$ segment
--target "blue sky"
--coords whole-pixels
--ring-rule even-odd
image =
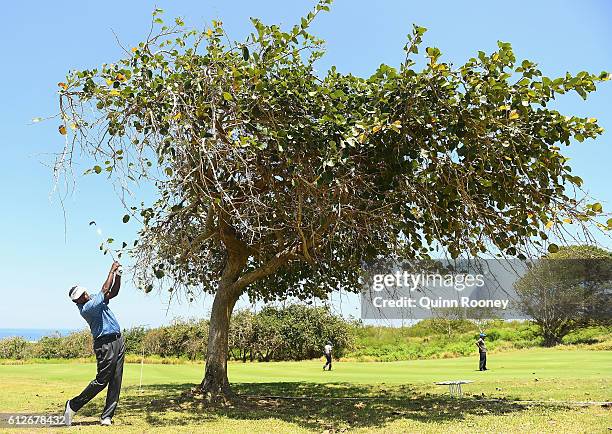
[[[223,1],[219,0],[175,1],[156,0],[113,3],[66,1],[11,2],[3,5],[0,32],[2,101],[0,105],[0,147],[0,191],[2,195],[1,234],[0,328],[79,328],[85,325],[67,296],[68,287],[77,282],[95,291],[100,287],[111,261],[98,250],[99,240],[87,223],[95,219],[105,235],[118,239],[131,238],[137,228],[120,223],[124,212],[113,190],[99,177],[78,177],[75,192],[65,202],[66,221],[57,196],[52,196],[51,154],[61,149],[62,143],[55,120],[31,125],[31,118],[51,116],[57,112],[57,84],[70,69],[88,68],[117,60],[122,54],[112,31],[129,47],[147,36],[151,12],[155,6],[165,9],[165,18],[183,17],[187,26],[203,28],[213,19],[221,19],[234,39],[241,39],[251,31],[249,16],[290,26],[312,7],[312,1]],[[612,26],[612,1],[518,1],[506,2],[398,1],[336,0],[331,12],[321,16],[312,31],[327,41],[327,56],[318,64],[321,72],[335,64],[340,71],[369,76],[381,62],[397,66],[404,56],[402,48],[413,23],[429,28],[423,44],[440,48],[445,59],[459,65],[480,50],[493,51],[498,40],[511,42],[519,59],[526,58],[538,62],[545,74],[553,76],[568,72],[612,70]],[[576,95],[564,96],[556,105],[563,113],[594,116],[607,131],[598,141],[589,140],[566,149],[575,173],[582,177],[589,192],[609,208],[612,200],[611,179],[612,83],[607,81],[586,103]],[[113,308],[123,326],[163,324],[177,316],[196,317],[207,314],[211,299],[199,300],[192,305],[178,304],[168,307],[164,296],[141,294],[127,281]],[[359,314],[352,299],[335,297],[335,306],[348,314]]]

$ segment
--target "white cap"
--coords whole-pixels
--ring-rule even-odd
[[[87,289],[78,285],[74,285],[69,292],[69,295],[72,301],[74,301],[78,300],[81,296],[81,295],[87,291]]]

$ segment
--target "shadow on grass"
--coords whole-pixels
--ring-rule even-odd
[[[304,428],[318,430],[340,430],[352,428],[371,428],[382,427],[395,419],[410,419],[426,423],[436,423],[463,419],[469,415],[500,415],[521,412],[535,406],[502,400],[491,401],[470,397],[456,399],[445,395],[421,393],[409,386],[364,385],[345,383],[333,383],[323,384],[292,382],[277,382],[273,383],[234,383],[233,388],[242,397],[242,401],[229,405],[213,405],[189,393],[194,384],[162,384],[143,387],[141,394],[136,387],[126,387],[117,413],[126,421],[143,419],[150,425],[159,426],[200,424],[223,417],[236,420],[253,421],[274,418],[295,424]],[[82,415],[93,416],[102,411],[102,401],[83,408]]]

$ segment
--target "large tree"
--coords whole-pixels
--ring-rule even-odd
[[[585,206],[567,187],[579,187],[582,181],[571,170],[558,145],[596,137],[603,132],[595,119],[563,115],[548,106],[557,94],[574,91],[584,98],[610,75],[580,72],[553,79],[543,76],[535,63],[525,60],[518,64],[509,43],[498,42],[499,49],[491,54],[480,53],[458,68],[441,60],[440,49],[427,47],[425,66],[417,70],[412,57],[418,54],[425,28],[414,26],[399,66],[382,65],[368,78],[331,70],[321,74],[313,66],[323,54],[323,42],[307,31],[318,13],[329,9],[330,0],[322,0],[298,25],[285,29],[253,19],[254,32],[243,42],[231,42],[219,20],[203,31],[185,30],[180,19],[166,27],[156,9],[150,36],[120,59],[99,68],[72,72],[60,86],[61,133],[66,135],[66,148],[57,161],[58,171],[70,164],[76,151],[97,161],[89,172],[107,175],[125,189],[134,183],[157,192],[155,202],[131,206],[123,221],[138,217],[142,224],[136,245],[129,250],[136,260],[136,278],[148,292],[157,285],[192,296],[200,292],[214,294],[205,374],[201,388],[212,397],[232,395],[227,376],[228,328],[233,307],[242,294],[265,301],[283,297],[322,298],[338,288],[358,292],[362,265],[382,256],[421,258],[439,249],[452,257],[491,251],[521,258],[530,247],[547,248],[547,232],[559,230],[565,218],[585,225],[602,210],[599,204]]]
[[[520,310],[531,318],[539,327],[545,346],[553,346],[561,343],[564,336],[581,328],[597,325],[612,325],[612,253],[594,246],[582,245],[562,247],[558,252],[551,253],[531,264],[528,270],[514,285],[518,295],[517,305]]]

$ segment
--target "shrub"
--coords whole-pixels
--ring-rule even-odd
[[[133,354],[141,354],[144,347],[144,338],[147,333],[147,329],[143,327],[134,327],[122,331],[126,347],[126,352]]]
[[[61,357],[64,358],[72,358],[87,357],[93,355],[93,338],[88,330],[83,330],[83,331],[72,333],[62,338],[62,345],[63,349]]]
[[[32,356],[38,358],[43,358],[47,359],[54,358],[74,358],[87,357],[93,354],[93,341],[89,331],[83,330],[84,331],[74,332],[66,336],[53,335],[41,338],[33,347]]]
[[[247,309],[236,311],[232,316],[229,333],[229,351],[230,357],[240,361],[246,362],[247,358],[252,361],[255,356],[255,314]]]
[[[602,342],[606,340],[606,337],[609,337],[612,332],[612,327],[602,327],[592,327],[586,328],[571,332],[565,336],[562,341],[565,344],[594,344]]]
[[[19,360],[26,359],[30,357],[31,345],[28,341],[20,337],[13,337],[0,340],[0,359],[15,359]]]
[[[352,344],[351,326],[346,320],[331,313],[328,308],[320,307],[310,307],[296,304],[283,309],[270,308],[263,310],[257,315],[276,317],[280,328],[277,330],[281,343],[278,349],[274,354],[274,360],[299,360],[316,358],[322,356],[322,349],[328,340],[333,344],[335,357],[341,357]]]
[[[142,340],[145,347],[145,353],[149,355],[158,355],[162,357],[185,357],[190,359],[203,358],[205,354],[208,336],[208,322],[204,320],[198,321],[186,321],[176,320],[169,326],[161,327],[149,330],[144,336]]]
[[[267,307],[253,317],[253,331],[251,347],[254,358],[260,361],[269,361],[276,357],[283,352],[287,343],[279,332],[282,328],[283,319],[278,310],[271,307]]]
[[[476,331],[478,326],[472,321],[461,319],[431,318],[433,319],[425,319],[408,328],[408,332],[410,336],[421,337],[427,336],[446,335],[449,337],[459,334]]]

